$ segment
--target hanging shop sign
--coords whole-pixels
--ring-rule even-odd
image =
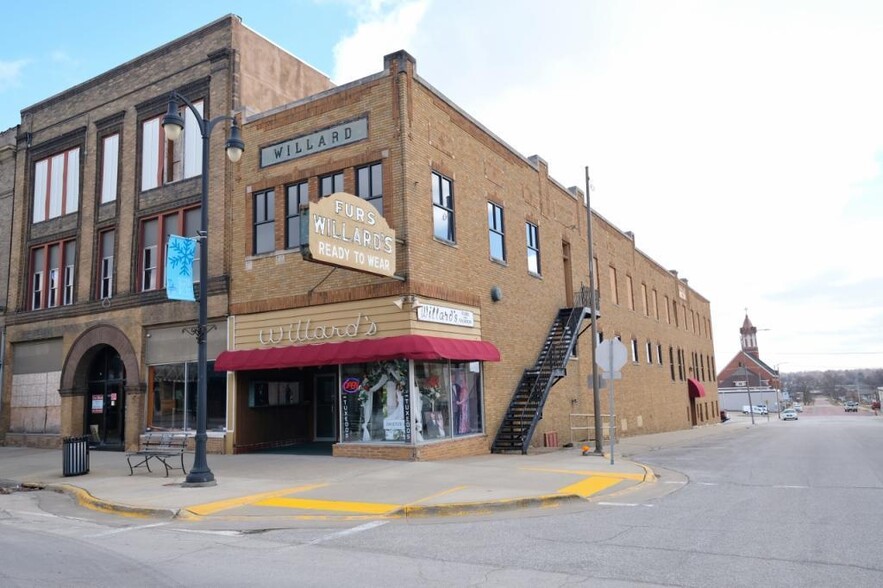
[[[417,308],[417,320],[466,327],[474,327],[474,313],[471,311],[447,307],[428,304],[424,304]]]
[[[301,213],[301,235],[307,235],[307,243],[301,246],[302,257],[307,260],[393,278],[396,266],[395,233],[373,205],[358,196],[342,192],[338,192],[309,204],[307,214]]]
[[[366,116],[358,119],[337,125],[262,148],[260,152],[261,167],[266,167],[353,143],[368,138],[368,120]]]

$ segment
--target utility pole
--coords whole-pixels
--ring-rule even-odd
[[[596,362],[597,328],[596,324],[597,306],[594,269],[594,257],[591,203],[590,195],[591,189],[589,171],[589,166],[585,167],[588,254],[591,322],[591,351],[593,408],[594,416],[595,454],[603,455],[603,435],[600,402],[600,394],[598,382]]]

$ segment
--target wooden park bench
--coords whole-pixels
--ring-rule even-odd
[[[167,478],[171,469],[180,469],[186,474],[186,470],[184,466],[184,453],[187,445],[188,435],[182,433],[160,432],[150,432],[142,439],[141,448],[137,451],[127,453],[127,461],[130,468],[130,475],[134,474],[134,469],[143,466],[151,473],[150,460],[155,459],[161,462],[165,468]],[[180,468],[175,464],[180,460]]]

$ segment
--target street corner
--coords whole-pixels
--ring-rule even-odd
[[[317,483],[284,488],[267,492],[244,495],[182,507],[176,515],[176,519],[193,521],[210,519],[244,519],[266,517],[300,519],[338,519],[355,520],[397,517],[404,505],[398,503],[361,501],[334,496],[333,488],[327,483]]]
[[[171,519],[176,516],[177,511],[172,509],[135,506],[110,501],[95,497],[85,489],[69,484],[49,484],[40,486],[46,490],[71,496],[78,505],[93,511],[133,518],[154,518]]]

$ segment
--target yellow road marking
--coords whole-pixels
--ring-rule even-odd
[[[264,499],[254,504],[258,506],[268,506],[295,509],[331,511],[336,512],[353,512],[365,514],[387,514],[399,509],[402,505],[392,504],[337,501],[290,498],[280,498],[276,497]]]
[[[451,488],[423,498],[410,503],[408,505],[415,505],[432,499],[441,496],[447,495],[468,487],[464,485]]]
[[[622,481],[622,478],[602,477],[590,477],[574,484],[564,487],[557,491],[562,494],[575,494],[581,497],[585,498],[615,485]]]
[[[308,485],[241,497],[186,507],[185,509],[197,515],[206,515],[246,505],[258,503],[261,501],[284,495],[293,494],[325,486],[328,484],[315,484]]]
[[[619,480],[625,479],[643,481],[647,475],[646,473],[627,473],[613,472],[591,471],[572,470],[562,469],[528,468],[523,468],[529,471],[536,471],[554,473],[562,473],[583,476],[596,476],[610,478],[615,478]]]

